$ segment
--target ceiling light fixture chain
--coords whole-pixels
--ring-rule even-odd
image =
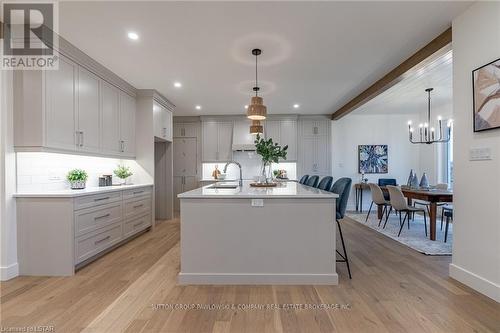
[[[253,87],[253,91],[255,92],[255,96],[251,98],[251,102],[247,109],[247,117],[253,121],[258,121],[265,120],[267,116],[267,109],[263,102],[263,98],[257,95],[260,89],[258,85],[258,56],[262,54],[262,50],[257,48],[250,51],[255,57],[255,87]],[[254,123],[254,129],[263,127],[259,124]],[[252,127],[251,126],[251,133],[256,131],[252,131]]]

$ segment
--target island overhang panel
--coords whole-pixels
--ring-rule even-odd
[[[179,274],[179,283],[184,284],[339,284],[335,266],[335,201],[338,195],[293,183],[287,183],[276,189],[252,189],[245,183],[243,187],[233,190],[211,190],[208,186],[179,195],[181,203],[181,270]]]

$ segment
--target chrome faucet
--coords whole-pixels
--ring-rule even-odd
[[[226,173],[228,165],[233,164],[237,165],[239,167],[240,175],[239,186],[242,187],[243,185],[242,173],[242,169],[241,164],[235,161],[230,161],[225,164],[225,165],[223,170],[225,174]]]

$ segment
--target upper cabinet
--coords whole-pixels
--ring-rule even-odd
[[[59,66],[57,70],[34,71],[15,71],[14,76],[15,93],[14,100],[14,143],[16,151],[47,151],[81,153],[131,158],[135,158],[135,128],[136,102],[135,98],[83,67],[62,55],[59,55]]]
[[[273,120],[271,119],[264,122],[265,130],[265,134],[266,138],[272,138],[273,142],[277,143],[281,146],[288,145],[287,156],[286,161],[297,161],[297,119],[285,119]]]
[[[198,137],[198,127],[197,123],[176,123],[173,130],[173,136],[176,137]]]
[[[233,122],[213,121],[202,121],[202,162],[230,161],[232,158],[232,148],[233,126]]]
[[[172,141],[173,135],[173,121],[172,112],[166,108],[154,102],[153,110],[154,126],[154,134],[155,138],[160,139],[160,141]]]
[[[299,166],[300,174],[318,175],[322,176],[331,175],[331,143],[330,126],[331,120],[327,119],[306,118],[300,120],[300,147]]]

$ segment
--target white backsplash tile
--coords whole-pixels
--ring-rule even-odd
[[[66,176],[69,171],[76,168],[85,170],[88,174],[87,186],[90,187],[98,186],[98,178],[104,174],[113,174],[113,171],[120,163],[130,167],[135,174],[129,178],[131,182],[135,182],[137,169],[143,170],[135,161],[110,158],[76,155],[49,153],[23,152],[16,154],[17,160],[17,192],[62,190],[66,189],[70,186],[66,180]],[[119,180],[114,177],[113,181],[117,183]]]

